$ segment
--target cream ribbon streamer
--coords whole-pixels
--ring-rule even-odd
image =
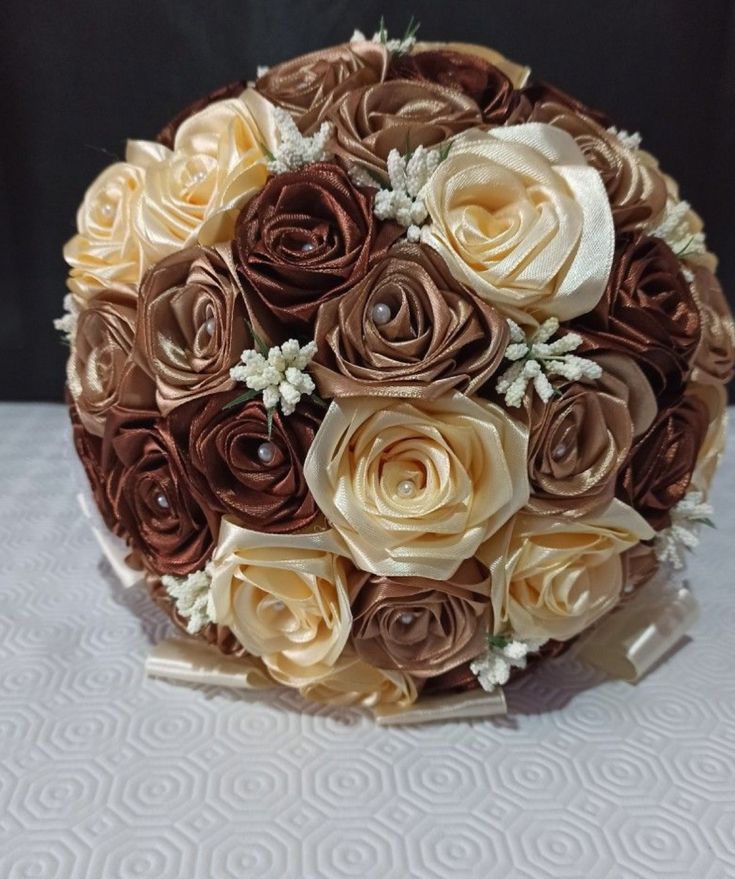
[[[215,648],[207,644],[189,639],[179,638],[169,638],[154,646],[145,661],[145,671],[148,676],[166,678],[185,682],[244,689],[264,689],[276,686],[257,660],[225,656]]]
[[[576,655],[583,660],[601,669],[611,676],[633,683],[638,681],[672,648],[679,642],[699,618],[699,606],[686,581],[672,582],[667,571],[653,580],[628,602],[609,615],[580,642]]]
[[[379,705],[371,709],[378,725],[393,725],[420,724],[433,722],[466,720],[507,714],[507,707],[502,688],[496,687],[492,693],[478,690],[449,695],[426,697],[407,707],[401,707],[391,704]]]

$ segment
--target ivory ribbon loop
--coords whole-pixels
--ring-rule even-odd
[[[152,648],[145,662],[145,671],[148,676],[165,678],[193,683],[242,689],[263,689],[275,686],[273,682],[255,659],[227,657],[209,645],[188,639],[170,638],[159,643]]]
[[[457,721],[483,717],[499,716],[507,714],[507,707],[502,688],[498,687],[492,693],[476,690],[450,695],[445,695],[423,698],[408,707],[400,707],[394,704],[379,705],[372,708],[376,723],[383,726],[392,725],[419,724],[443,721]]]
[[[700,616],[698,604],[686,581],[675,583],[656,577],[640,593],[619,609],[612,613],[581,642],[577,655],[583,660],[601,669],[611,676],[634,683],[638,681],[672,648],[679,642]]]

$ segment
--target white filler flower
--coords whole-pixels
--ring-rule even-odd
[[[685,565],[685,553],[697,547],[700,541],[698,533],[702,524],[712,525],[713,507],[705,501],[700,491],[691,491],[671,509],[671,525],[657,534],[654,544],[655,553],[660,562],[669,562],[675,570],[681,570]]]
[[[288,415],[293,413],[302,396],[314,393],[315,385],[312,379],[305,371],[317,351],[316,343],[312,341],[301,347],[296,340],[291,339],[279,346],[270,347],[265,355],[254,349],[245,350],[241,356],[242,363],[231,368],[230,375],[234,381],[243,382],[253,393],[251,398],[261,392],[265,408],[270,411],[275,410],[279,405],[283,414]]]
[[[290,114],[282,108],[275,107],[272,112],[280,138],[280,142],[267,166],[270,173],[277,174],[297,170],[309,164],[331,160],[334,156],[326,147],[332,135],[334,128],[333,123],[323,122],[319,129],[314,135],[307,137],[302,135]]]
[[[530,640],[522,641],[511,637],[491,636],[488,640],[488,649],[485,654],[471,662],[470,669],[477,678],[482,688],[488,692],[492,692],[496,686],[503,686],[508,682],[512,668],[516,667],[522,669],[526,667],[528,654],[538,651],[546,640]]]
[[[162,576],[161,581],[174,602],[177,610],[187,621],[186,631],[192,635],[197,633],[208,624],[214,620],[214,607],[211,595],[211,562],[202,570],[196,571],[184,577],[169,575]]]
[[[76,332],[77,319],[80,311],[71,294],[66,294],[63,301],[64,309],[64,313],[62,317],[54,319],[53,324],[55,329],[63,334],[67,342],[71,344]]]

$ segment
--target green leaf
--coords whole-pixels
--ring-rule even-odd
[[[256,332],[251,322],[247,319],[245,321],[250,333],[257,350],[263,357],[267,358],[270,348]]]
[[[491,648],[502,650],[510,643],[510,639],[504,636],[488,635],[488,643]]]
[[[708,517],[704,517],[696,520],[698,522],[712,528],[717,528],[716,524]]]
[[[236,406],[240,405],[253,399],[261,392],[250,388],[248,391],[242,394],[225,404],[222,408],[223,410],[227,410]]]
[[[420,27],[420,22],[414,19],[412,14],[404,34],[402,42],[406,42],[406,41],[414,38]]]

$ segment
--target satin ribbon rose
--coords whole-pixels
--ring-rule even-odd
[[[439,579],[451,577],[464,559],[473,555],[479,545],[529,499],[526,467],[527,431],[495,404],[470,399],[457,392],[432,400],[401,401],[376,398],[341,399],[332,403],[308,453],[304,467],[305,477],[319,508],[343,538],[358,568],[387,576],[412,576]]]
[[[691,268],[691,290],[699,311],[701,326],[701,339],[693,359],[693,379],[718,384],[727,384],[735,373],[735,326],[732,313],[718,280],[714,274],[704,266],[694,264]]]
[[[344,549],[338,537],[331,531],[296,535],[274,535],[246,530],[227,517],[223,521],[213,561],[211,591],[216,624],[228,626],[249,653],[261,658],[272,677],[280,683],[293,687],[302,687],[319,682],[335,667],[347,641],[352,620],[346,584]]]
[[[417,697],[417,686],[411,676],[395,670],[384,670],[376,668],[361,660],[348,644],[334,666],[326,670],[323,675],[299,688],[301,693],[308,700],[330,705],[345,705],[371,708],[383,705],[393,705],[404,708],[414,703]]]
[[[324,303],[317,314],[314,336],[319,350],[310,369],[321,394],[325,397],[367,395],[434,398],[454,388],[469,395],[475,393],[496,370],[504,355],[508,339],[507,322],[489,305],[453,279],[436,253],[428,248],[404,243],[393,247],[365,278],[340,298]]]
[[[620,501],[614,499],[608,507],[592,515],[573,520],[543,515],[519,514],[480,548],[478,556],[490,569],[492,581],[491,598],[495,634],[512,633],[516,638],[568,640],[587,628],[618,603],[625,583],[625,570],[621,555],[640,541],[652,538],[654,533],[641,516]]]
[[[504,56],[496,50],[489,47],[474,44],[459,42],[441,42],[417,41],[414,45],[411,55],[420,55],[437,51],[454,53],[468,57],[468,63],[473,63],[478,59],[497,69],[509,79],[514,88],[519,89],[525,86],[531,74],[531,69],[527,66],[518,64]]]
[[[532,325],[552,315],[563,321],[591,310],[603,295],[614,253],[614,231],[608,198],[598,172],[589,167],[582,152],[569,134],[544,123],[532,123],[465,133],[454,140],[445,160],[441,162],[425,187],[425,202],[431,221],[422,228],[422,240],[441,254],[454,276],[519,324]]]

